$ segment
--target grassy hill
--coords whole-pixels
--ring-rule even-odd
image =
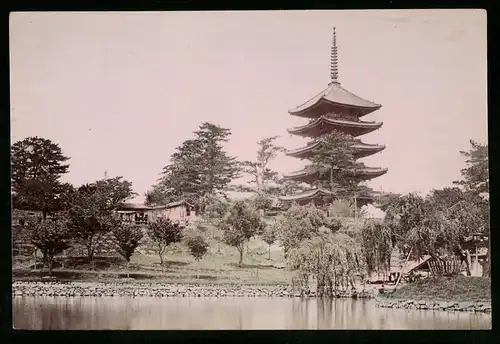
[[[411,300],[425,300],[448,301],[491,301],[491,279],[483,277],[474,277],[458,275],[451,277],[430,277],[414,283],[405,285],[394,292],[386,295],[389,298],[393,298]]]
[[[268,245],[258,238],[253,238],[249,242],[245,252],[242,267],[237,266],[238,258],[238,253],[236,249],[213,239],[209,239],[210,245],[208,253],[202,260],[196,261],[189,253],[186,247],[180,243],[171,245],[164,257],[164,266],[160,265],[159,257],[150,251],[147,243],[138,250],[132,258],[129,269],[130,277],[136,280],[151,282],[174,283],[199,283],[250,284],[287,284],[291,278],[290,272],[285,269],[282,249],[276,245],[271,246],[271,260],[268,259]],[[60,267],[54,269],[53,275],[63,280],[110,281],[116,281],[127,277],[125,261],[117,255],[97,256],[95,264],[96,268],[93,272],[84,257],[72,257],[60,258],[59,261],[64,260],[64,268]],[[27,280],[36,279],[45,275],[45,271],[34,271],[31,267],[34,261],[33,257],[21,257],[14,257],[13,266],[13,280]]]

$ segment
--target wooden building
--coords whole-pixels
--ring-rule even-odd
[[[308,124],[298,127],[288,129],[289,134],[313,139],[306,146],[287,151],[287,155],[296,158],[310,160],[314,150],[318,148],[320,144],[318,138],[333,131],[345,133],[357,138],[363,135],[374,131],[382,127],[383,122],[362,121],[361,118],[381,108],[381,105],[364,99],[348,91],[341,86],[338,77],[338,60],[335,28],[333,28],[333,43],[331,51],[331,65],[330,72],[331,80],[328,87],[306,102],[294,109],[289,111],[289,115],[310,119]],[[341,190],[334,193],[332,190],[327,190],[315,185],[317,180],[325,178],[328,174],[329,168],[325,167],[325,171],[320,171],[310,165],[303,169],[283,176],[287,179],[312,185],[309,190],[297,194],[283,196],[279,199],[283,201],[305,204],[312,202],[319,204],[328,202],[340,196]],[[371,144],[355,139],[353,146],[356,158],[363,158],[378,153],[385,149],[385,145]],[[359,168],[354,172],[360,182],[381,176],[387,172],[387,168],[369,167],[359,162]],[[374,196],[368,193],[357,198],[361,201],[365,200],[369,202]]]
[[[175,223],[178,223],[182,226],[187,226],[191,220],[195,217],[194,206],[183,200],[182,201],[174,202],[164,205],[151,207],[140,204],[124,203],[116,210],[117,213],[123,221],[140,225],[145,225],[160,218],[167,218],[171,220]]]

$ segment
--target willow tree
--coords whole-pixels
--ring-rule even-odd
[[[345,289],[350,286],[354,288],[354,279],[364,273],[364,268],[360,245],[351,237],[343,233],[339,232],[334,233],[329,229],[322,227],[319,234],[312,237],[301,242],[300,246],[291,249],[287,261],[289,267],[293,270],[297,271],[299,275],[307,281],[310,276],[314,276],[317,281],[317,294],[320,296],[334,296],[340,288]]]
[[[386,272],[390,270],[391,257],[393,249],[392,231],[390,226],[379,220],[371,219],[364,224],[361,229],[361,241],[363,256],[366,263],[367,272],[370,274],[374,272],[379,273],[382,271]]]

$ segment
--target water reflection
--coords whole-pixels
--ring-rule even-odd
[[[13,302],[14,324],[15,329],[56,330],[89,329],[141,330],[156,330],[181,329],[185,330],[208,329],[491,329],[491,315],[474,313],[393,309],[376,308],[373,300],[329,299],[321,300],[317,299],[303,300],[295,298],[170,298],[166,299],[148,298],[77,297],[73,298],[55,297],[14,297]]]

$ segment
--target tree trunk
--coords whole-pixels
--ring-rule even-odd
[[[92,270],[94,270],[94,253],[91,244],[87,244],[86,246],[87,250],[87,258]]]
[[[129,269],[129,260],[127,260],[127,266],[126,264],[127,272],[127,278],[130,278]]]
[[[46,261],[47,259],[48,270],[49,276],[52,276],[52,271],[53,257],[51,257],[47,256]]]
[[[269,244],[268,251],[268,260],[271,260],[271,244]]]
[[[34,271],[37,271],[37,250],[35,247],[34,254]]]
[[[331,190],[329,191],[334,192],[333,174],[333,165],[331,165],[330,168],[330,186]]]
[[[355,229],[357,232],[358,228],[358,217],[357,200],[357,196],[355,192],[354,197],[354,215]]]
[[[466,274],[467,276],[471,276],[471,258],[469,250],[465,250],[466,257],[465,261],[466,265]]]
[[[239,260],[238,264],[241,268],[243,261],[244,245],[240,245],[238,248],[239,254]]]
[[[159,253],[160,263],[161,266],[163,266],[164,262],[163,258],[163,254],[161,253]]]

